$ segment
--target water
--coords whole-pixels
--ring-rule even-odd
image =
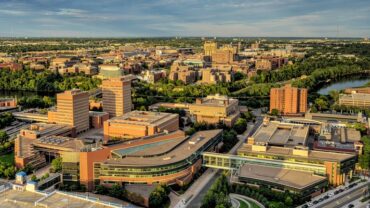
[[[359,87],[363,86],[369,82],[370,82],[370,77],[366,76],[368,77],[359,77],[354,79],[337,81],[325,86],[318,91],[318,93],[324,95],[328,95],[329,92],[333,90],[338,90],[336,91],[347,89],[345,88]]]

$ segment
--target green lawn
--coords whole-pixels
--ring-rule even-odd
[[[240,203],[240,207],[238,208],[260,208],[257,204],[251,201],[247,201],[250,203],[251,207],[243,201],[242,201],[238,199],[239,203]]]
[[[11,152],[11,153],[4,155],[0,156],[0,162],[6,162],[4,163],[14,164],[14,152]]]
[[[239,203],[240,203],[240,207],[238,208],[249,208],[249,207],[245,202],[238,199]]]

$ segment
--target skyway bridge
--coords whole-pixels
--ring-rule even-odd
[[[326,169],[324,165],[318,164],[310,164],[299,162],[288,161],[282,160],[281,161],[275,160],[266,159],[252,158],[242,156],[227,154],[216,153],[210,152],[202,152],[203,162],[203,166],[210,168],[229,170],[237,171],[242,165],[247,164],[254,164],[273,167],[282,168],[301,171],[305,171],[312,172],[318,175],[326,175]]]

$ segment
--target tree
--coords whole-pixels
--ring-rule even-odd
[[[31,177],[31,181],[37,181],[37,179],[36,175],[32,175]]]
[[[280,111],[276,109],[272,109],[270,114],[273,116],[277,116],[281,113],[278,112]]]
[[[108,188],[102,185],[99,185],[95,187],[95,190],[97,194],[100,194],[104,195],[108,194]]]
[[[117,198],[122,198],[124,193],[123,188],[117,184],[114,184],[109,190],[109,196],[111,196]]]
[[[160,208],[165,206],[169,200],[169,199],[168,195],[170,191],[167,185],[163,184],[159,185],[152,191],[152,192],[149,197],[149,207]]]
[[[62,169],[62,158],[60,157],[53,159],[51,164],[55,172],[60,172]]]
[[[361,140],[363,143],[364,144],[363,149],[363,154],[360,154],[359,157],[359,163],[361,167],[362,168],[368,170],[370,167],[370,138],[369,136],[365,136],[361,138]]]
[[[241,134],[246,130],[247,126],[247,120],[243,118],[239,118],[235,123],[233,127],[234,130],[239,134]]]
[[[8,141],[9,137],[7,133],[4,131],[0,131],[0,144],[3,144]]]
[[[318,97],[315,101],[315,104],[320,111],[325,110],[327,110],[329,107],[329,105],[327,101],[321,97],[319,99]]]
[[[289,196],[288,195],[285,199],[285,205],[289,206],[290,208],[293,204],[293,199]]]

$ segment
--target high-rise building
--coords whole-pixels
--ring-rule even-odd
[[[211,57],[213,53],[217,50],[217,42],[211,41],[206,41],[204,44],[204,55],[210,57]]]
[[[103,100],[103,111],[108,112],[110,117],[122,116],[124,114],[131,111],[131,105],[132,107],[131,98],[131,77],[127,76],[125,76],[118,78],[114,78],[103,80],[102,84]]]
[[[272,88],[270,91],[270,112],[274,109],[278,110],[281,113],[286,115],[289,114],[296,114],[305,113],[307,110],[307,89],[303,88],[297,88],[293,87],[289,84],[288,84],[283,87],[279,88]]]
[[[66,91],[62,93],[57,94],[57,110],[55,114],[54,122],[58,124],[66,124],[75,127],[77,133],[85,131],[89,129],[89,93],[78,90],[69,90],[71,91]]]

